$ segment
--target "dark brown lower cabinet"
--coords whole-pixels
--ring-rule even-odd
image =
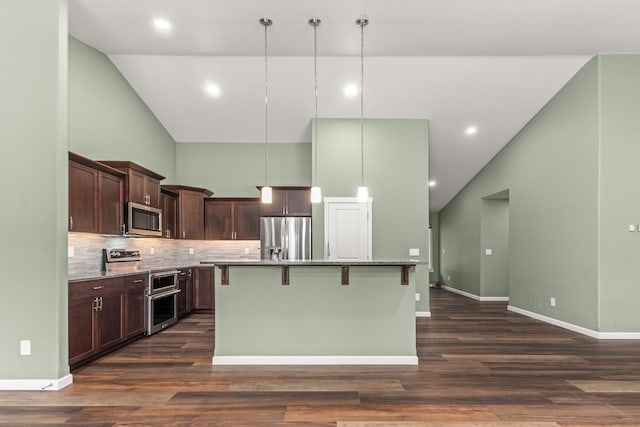
[[[145,293],[147,277],[144,273],[143,275],[128,276],[124,278],[125,300],[125,335],[126,339],[134,337],[145,333]]]
[[[214,267],[195,267],[195,282],[194,287],[195,301],[194,306],[195,310],[211,310],[215,309],[214,280]]]
[[[69,365],[74,365],[88,358],[120,343],[125,340],[124,316],[125,299],[124,284],[124,278],[115,278],[74,283],[69,285],[69,305],[68,324],[69,346]]]
[[[192,269],[180,269],[178,276],[178,284],[181,292],[178,295],[178,317],[181,318],[191,313],[194,309],[193,281],[192,276]]]

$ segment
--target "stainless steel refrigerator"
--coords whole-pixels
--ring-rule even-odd
[[[261,258],[273,260],[311,260],[311,217],[261,217],[260,233],[261,237]]]

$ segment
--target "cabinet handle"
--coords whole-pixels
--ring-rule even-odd
[[[123,222],[121,225],[121,230],[124,235],[125,233],[125,225]]]
[[[105,286],[95,286],[94,285],[93,290],[97,290],[104,289]]]
[[[70,216],[70,230],[73,230],[73,218],[74,217]]]
[[[141,283],[142,281],[142,279],[137,279],[139,280],[134,280],[133,283]]]

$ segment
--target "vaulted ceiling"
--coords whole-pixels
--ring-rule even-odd
[[[364,116],[372,118],[427,118],[430,122],[430,177],[437,182],[430,192],[430,210],[439,211],[538,111],[594,54],[640,52],[640,32],[637,28],[640,4],[635,0],[273,0],[69,0],[69,23],[71,35],[106,54],[177,142],[264,142],[264,29],[257,21],[266,16],[275,22],[268,30],[269,64],[269,142],[311,142],[310,121],[314,114],[314,32],[308,21],[311,17],[323,20],[318,29],[318,117],[360,118],[360,93],[350,97],[343,92],[346,84],[360,84],[360,29],[354,21],[365,15],[371,23],[364,30]],[[154,26],[153,19],[166,19],[172,27],[162,30]],[[473,125],[477,131],[469,136],[466,130]]]

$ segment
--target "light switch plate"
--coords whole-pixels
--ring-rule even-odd
[[[75,250],[73,246],[68,246],[68,257],[71,258],[75,256]]]
[[[419,248],[410,248],[409,251],[409,256],[418,256],[420,255],[420,251]]]
[[[629,224],[628,229],[629,232],[635,232],[637,231],[637,227],[636,224]]]
[[[485,249],[485,255],[492,255],[492,249]]]
[[[156,250],[152,247],[151,249],[150,247],[150,255],[154,255],[155,251]]]
[[[189,254],[192,255],[194,254],[194,248],[189,248]]]
[[[31,355],[31,341],[29,340],[21,340],[20,343],[20,355]]]

